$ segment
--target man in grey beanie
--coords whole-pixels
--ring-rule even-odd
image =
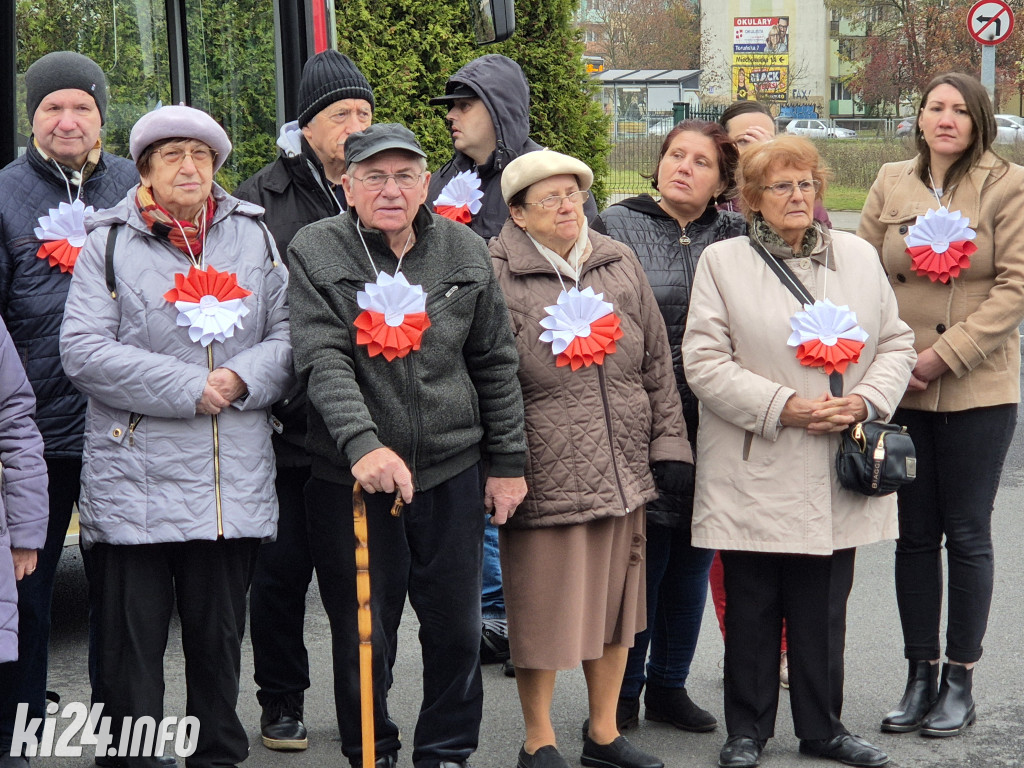
[[[274,409],[284,429],[273,437],[277,460],[277,489],[280,511],[277,541],[261,545],[250,593],[250,621],[258,699],[262,707],[261,730],[263,745],[276,750],[302,750],[309,744],[302,719],[304,692],[310,685],[308,659],[303,637],[305,598],[314,571],[306,527],[303,489],[310,476],[311,458],[305,449],[306,421],[305,393],[298,393]],[[371,125],[374,95],[364,75],[348,57],[331,49],[310,57],[304,67],[299,90],[299,120],[283,126],[279,140],[280,156],[234,190],[235,196],[261,205],[266,209],[265,220],[283,257],[296,232],[305,225],[342,212],[347,208],[340,182],[345,169],[344,143],[348,136]]]
[[[46,54],[30,66],[25,74],[27,114],[33,129],[25,153],[0,171],[0,316],[9,329],[37,399],[36,420],[43,437],[49,478],[49,522],[45,546],[39,553],[36,571],[18,582],[19,626],[19,660],[0,666],[0,766],[28,765],[28,758],[9,755],[18,703],[28,703],[28,718],[44,718],[52,587],[74,503],[78,497],[82,459],[85,400],[65,376],[59,357],[58,336],[77,253],[85,239],[81,219],[85,211],[112,207],[139,179],[134,163],[102,151],[100,133],[107,107],[107,85],[102,69],[88,57],[67,50]],[[61,206],[73,215],[63,215]]]

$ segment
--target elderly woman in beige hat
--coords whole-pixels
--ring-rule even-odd
[[[558,751],[550,714],[557,670],[583,666],[588,688],[590,724],[581,759],[582,765],[606,768],[661,768],[663,762],[631,745],[617,730],[615,711],[627,653],[636,632],[645,628],[645,504],[657,497],[654,473],[682,491],[693,486],[693,464],[673,373],[668,336],[656,300],[634,253],[626,246],[589,229],[583,210],[594,175],[583,161],[545,149],[522,155],[505,168],[501,190],[512,214],[491,246],[494,267],[506,298],[520,359],[519,378],[524,394],[528,448],[526,475],[529,494],[501,530],[500,547],[512,658],[526,727],[526,739],[519,756],[519,768],[561,768],[567,764]]]

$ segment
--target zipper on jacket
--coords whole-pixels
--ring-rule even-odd
[[[214,451],[214,470],[215,496],[218,538],[223,538],[224,534],[222,510],[219,446],[219,433],[218,418],[217,414],[211,414]],[[214,370],[213,353],[212,346],[207,346],[208,358],[208,367],[211,372]]]
[[[606,382],[603,365],[598,367],[599,381],[605,418],[610,450],[610,456],[615,477],[616,485],[619,491],[621,503],[627,514],[631,511],[627,505],[624,490],[622,486],[617,462],[615,458],[615,450],[610,409],[609,409],[606,386]]]
[[[142,414],[131,413],[129,417],[128,434],[128,439],[129,447],[134,447],[134,432],[144,415]]]
[[[414,363],[411,356],[406,356],[406,371],[410,385],[408,389],[409,395],[411,432],[409,469],[413,476],[413,481],[415,485],[419,434],[419,413],[417,393],[416,387],[410,384],[415,381]]]

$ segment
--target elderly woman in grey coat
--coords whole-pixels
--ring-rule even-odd
[[[129,145],[142,179],[121,204],[98,215],[76,265],[61,333],[61,358],[70,380],[88,396],[80,507],[83,545],[91,550],[91,586],[100,594],[100,689],[115,724],[125,716],[163,718],[163,657],[172,609],[180,615],[186,668],[187,712],[200,722],[192,766],[229,766],[245,760],[249,740],[235,712],[247,589],[259,542],[275,537],[277,514],[270,406],[285,394],[292,381],[285,269],[258,218],[263,209],[228,196],[212,179],[232,147],[223,129],[208,114],[185,106],[167,106],[144,115],[133,128]],[[156,758],[131,758],[128,765],[157,766]]]

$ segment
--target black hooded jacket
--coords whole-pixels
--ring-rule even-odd
[[[473,60],[461,68],[449,79],[449,83],[459,83],[467,85],[477,93],[487,108],[495,129],[496,149],[485,163],[476,168],[484,195],[481,210],[473,216],[469,227],[486,240],[498,235],[509,214],[501,193],[501,175],[505,167],[518,156],[543,148],[529,138],[530,127],[529,108],[530,94],[529,85],[521,69],[514,61],[498,54],[488,54]],[[451,160],[432,175],[427,201],[430,206],[451,178],[462,171],[474,168],[474,160],[457,150]],[[589,222],[593,221],[598,211],[592,197],[584,207]]]

